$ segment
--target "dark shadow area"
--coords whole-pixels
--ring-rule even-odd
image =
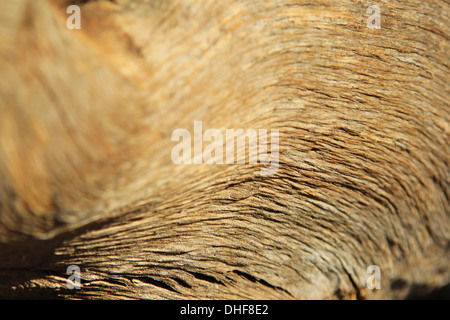
[[[424,295],[420,293],[424,291],[422,290],[426,290],[430,291],[424,285],[420,286],[413,286],[410,291],[406,299],[407,300],[450,300],[450,283],[440,288],[435,289],[428,293]]]

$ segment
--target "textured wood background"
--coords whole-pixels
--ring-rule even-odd
[[[71,31],[66,28],[66,7],[74,2],[63,0],[17,0],[0,2],[0,276],[0,297],[127,298],[297,299],[400,298],[421,296],[450,282],[450,211],[449,2],[442,0],[372,1],[288,0],[268,1],[256,0],[80,1],[83,28]],[[173,165],[171,133],[178,128],[192,129],[193,120],[202,120],[204,128],[280,129],[280,168],[276,176],[260,176],[261,165]],[[366,290],[367,267],[374,264],[381,267],[382,290]],[[81,268],[82,289],[67,290],[67,266],[75,264]],[[367,29],[367,8],[375,3],[381,7],[381,29]]]

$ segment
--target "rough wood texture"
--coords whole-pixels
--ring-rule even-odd
[[[0,2],[0,297],[127,298],[255,298],[259,299],[402,298],[423,294],[450,283],[450,172],[449,1],[439,0],[378,1],[382,15],[381,30],[371,30],[366,27],[368,1],[256,0],[80,1],[83,29],[70,32],[66,27],[68,1],[16,0]],[[193,120],[201,120],[206,128],[280,129],[280,167],[277,175],[264,177],[259,174],[262,165],[174,165],[171,160],[171,133],[178,128],[192,129]],[[367,267],[374,264],[381,267],[382,290],[369,291],[366,287]],[[81,267],[83,288],[68,291],[66,268],[73,263]]]

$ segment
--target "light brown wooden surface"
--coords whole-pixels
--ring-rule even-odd
[[[449,6],[448,1],[377,1],[381,9],[381,29],[369,30],[366,25],[368,1],[314,1],[292,0],[268,1],[186,1],[88,1],[82,4],[82,29],[70,31],[66,27],[68,1],[33,1],[19,0],[0,3],[0,297],[128,298],[297,299],[352,298],[402,298],[423,294],[450,282],[450,203]],[[193,121],[202,120],[204,128],[278,129],[280,133],[280,169],[275,176],[260,176],[261,165],[173,165],[171,133],[179,127],[192,131]],[[382,272],[382,290],[372,291],[365,289],[368,265],[379,265]],[[80,265],[83,287],[79,290],[66,290],[67,266]]]

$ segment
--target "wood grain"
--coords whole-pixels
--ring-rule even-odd
[[[372,30],[366,27],[368,1],[248,0],[82,1],[82,30],[67,30],[65,9],[72,1],[1,1],[0,13],[0,183],[0,297],[199,299],[297,299],[404,298],[425,294],[450,282],[450,172],[449,1],[377,1],[381,9],[381,28]],[[278,129],[280,133],[280,167],[277,175],[261,177],[261,165],[173,165],[171,133],[178,128],[192,130],[194,120],[202,120],[204,128]],[[382,272],[382,290],[365,289],[368,265],[379,265]],[[68,291],[66,268],[74,263],[82,269],[82,289]]]

